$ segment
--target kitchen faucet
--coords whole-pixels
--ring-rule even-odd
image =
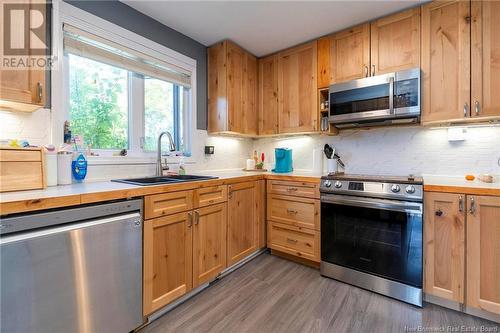
[[[169,170],[165,157],[165,166],[162,165],[162,137],[167,134],[169,141],[169,149],[171,152],[176,150],[176,147],[174,141],[170,132],[166,131],[164,131],[159,134],[157,146],[157,168],[156,175],[160,177],[161,176],[163,176],[163,171],[165,170]]]

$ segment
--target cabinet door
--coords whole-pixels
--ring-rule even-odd
[[[309,132],[317,130],[318,115],[317,102],[317,96],[316,67],[317,59],[316,42],[312,42],[283,52],[279,54],[279,92],[280,96],[279,107],[279,133]]]
[[[472,81],[472,108],[471,113],[472,117],[483,117],[500,116],[500,73],[500,1],[472,1],[472,43],[471,41],[472,49],[471,69]]]
[[[273,55],[259,60],[259,135],[270,135],[278,133],[278,55]]]
[[[226,203],[224,203],[198,209],[194,211],[193,255],[193,287],[196,287],[215,278],[226,266],[226,214],[227,208]]]
[[[379,19],[371,24],[371,74],[375,75],[398,71],[411,68],[420,67],[420,8],[415,8],[393,15]]]
[[[245,55],[245,51],[233,43],[227,41],[227,99],[228,121],[228,131],[241,133],[243,129],[243,103],[242,103],[244,96],[244,66],[246,62]]]
[[[500,273],[500,197],[486,196],[467,196],[467,202],[468,206],[467,225],[467,306],[482,309],[496,314],[500,314],[500,284],[498,280]]]
[[[436,1],[422,7],[422,97],[423,101],[422,122],[462,120],[470,116],[470,1]]]
[[[241,102],[243,111],[241,119],[241,133],[249,135],[256,135],[258,130],[258,73],[257,58],[245,51],[244,74],[242,85],[243,85],[243,98]]]
[[[143,307],[144,315],[147,315],[185,294],[192,289],[192,212],[186,212],[144,221],[144,302]]]
[[[212,133],[228,131],[228,119],[227,80],[227,67],[226,69],[227,54],[226,50],[227,46],[227,42],[220,42],[208,48],[208,128],[208,132]]]
[[[331,61],[330,56],[331,44],[332,36],[325,36],[317,40],[317,89],[328,88],[330,84],[331,76]]]
[[[465,264],[464,251],[465,227],[464,229],[465,211],[465,196],[457,194],[426,192],[424,196],[425,211],[424,216],[424,289],[425,293],[461,303],[464,303],[464,268]]]
[[[363,24],[332,35],[331,46],[331,82],[335,83],[357,79],[365,77],[369,75],[370,56],[370,24]]]
[[[257,250],[257,227],[256,204],[256,189],[255,182],[246,182],[229,185],[228,210],[227,260],[229,267],[252,253]]]

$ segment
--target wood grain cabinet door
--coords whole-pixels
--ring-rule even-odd
[[[257,250],[257,222],[256,199],[256,184],[252,181],[228,185],[228,207],[227,252],[227,265],[231,266],[252,253]]]
[[[331,55],[331,83],[337,83],[366,77],[370,75],[370,24],[367,23],[336,33],[332,35],[330,57]]]
[[[144,293],[143,297],[144,301],[143,306],[144,316],[153,312],[183,295],[192,289],[192,212],[185,212],[168,216],[145,221],[144,226]]]
[[[398,71],[411,68],[420,67],[420,8],[418,7],[400,13],[379,19],[371,24],[371,75],[375,75]]]
[[[279,58],[279,132],[284,133],[310,132],[317,130],[318,121],[316,72],[317,56],[316,41],[284,51],[280,53]]]
[[[278,55],[273,55],[265,58],[259,59],[259,135],[270,135],[278,133]]]
[[[243,103],[242,103],[244,96],[244,66],[246,61],[245,56],[245,51],[233,43],[227,42],[227,61],[226,59],[227,67],[227,99],[228,121],[228,130],[232,132],[242,132],[243,128]]]
[[[470,1],[436,1],[422,6],[422,106],[422,122],[426,122],[462,120],[470,116]]]
[[[193,224],[194,228],[193,237],[193,287],[196,287],[215,278],[226,266],[226,254],[227,204],[223,203],[198,209],[193,212]]]
[[[500,314],[500,285],[499,281],[500,273],[500,197],[488,196],[467,196],[468,211],[467,216],[467,296],[466,305],[472,307],[491,312],[496,314]]]
[[[258,67],[257,58],[245,51],[244,73],[243,82],[243,98],[241,102],[243,106],[243,110],[241,122],[242,133],[248,135],[256,135],[258,132]]]
[[[500,117],[500,13],[500,1],[471,1],[472,21],[472,43],[471,64],[472,86],[472,104],[471,117]]]
[[[425,212],[424,213],[424,293],[461,303],[464,303],[464,277],[465,255],[464,251],[465,241],[465,195],[430,192],[425,192],[424,197]]]

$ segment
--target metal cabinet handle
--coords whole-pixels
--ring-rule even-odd
[[[459,212],[463,212],[464,210],[464,202],[463,197],[461,194],[459,197]]]
[[[297,210],[287,209],[287,213],[290,214],[296,214],[299,212]]]
[[[41,102],[42,101],[43,93],[43,87],[41,83],[42,82],[37,82],[37,102]]]
[[[297,243],[298,241],[299,240],[288,238],[287,237],[287,242],[293,243]]]
[[[368,66],[364,65],[365,73],[365,77],[368,77],[369,75],[369,70]]]
[[[471,197],[470,202],[470,208],[469,212],[471,215],[475,215],[476,209],[476,204],[474,198],[475,197]]]
[[[199,223],[199,218],[200,216],[199,211],[194,211],[195,216],[194,223],[196,225],[200,224]]]
[[[475,112],[476,116],[478,116],[480,112],[480,105],[479,101],[475,101]]]
[[[469,110],[469,106],[467,102],[464,103],[463,111],[464,117],[468,117]]]
[[[192,221],[193,215],[192,217],[192,212],[188,212],[188,221],[187,226],[190,227],[192,226]]]
[[[298,190],[298,188],[294,187],[288,187],[287,190],[289,192],[294,192]]]
[[[372,74],[370,75],[375,76],[375,65],[372,65]]]
[[[443,215],[443,211],[440,209],[438,209],[435,213],[436,216],[441,217]]]

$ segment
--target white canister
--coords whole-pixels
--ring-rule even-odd
[[[71,171],[72,157],[72,152],[62,151],[57,153],[57,185],[67,185],[72,183],[72,175]]]
[[[327,159],[327,170],[328,174],[336,173],[338,170],[338,163],[337,159]]]
[[[323,149],[314,149],[313,152],[313,172],[317,173],[322,174],[323,170],[323,156],[324,154]]]
[[[54,152],[48,153],[50,152],[45,152],[44,157],[44,170],[46,178],[46,185],[49,186],[56,186],[58,183],[58,157],[56,153]]]
[[[247,159],[246,162],[246,170],[254,170],[256,165],[255,160],[253,159]]]

